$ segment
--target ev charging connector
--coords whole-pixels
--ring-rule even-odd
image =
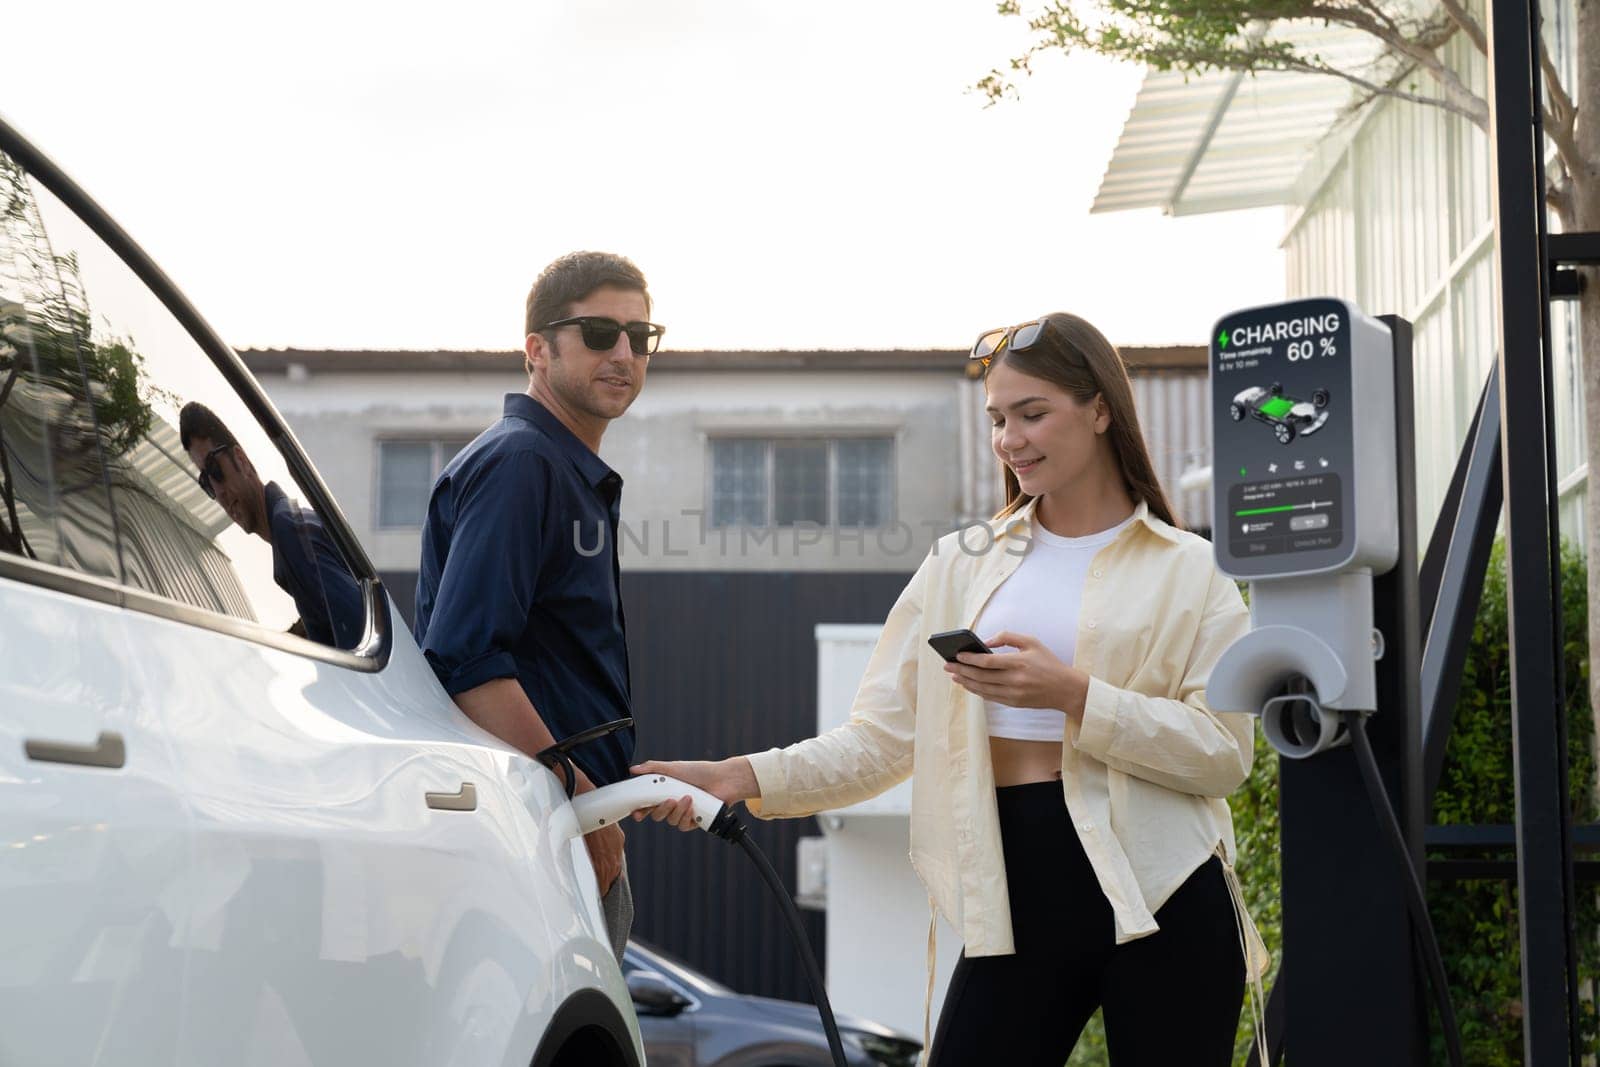
[[[557,811],[552,828],[558,839],[571,840],[625,819],[633,811],[690,796],[695,826],[719,838],[741,847],[754,864],[778,902],[794,942],[814,998],[835,1067],[847,1067],[847,1059],[827,993],[822,973],[812,952],[798,911],[775,869],[751,839],[731,804],[726,804],[708,792],[668,776],[654,774],[627,779],[571,797],[571,803]]]
[[[556,809],[549,830],[556,841],[570,841],[621,821],[633,811],[690,796],[696,827],[743,849],[780,905],[813,994],[835,1067],[848,1067],[845,1052],[826,991],[824,978],[811,950],[799,913],[775,869],[749,836],[733,808],[706,791],[660,774],[632,777],[576,796],[576,771],[570,755],[573,749],[634,725],[631,717],[606,722],[571,736],[539,752],[536,758],[554,772],[560,770],[569,804]]]
[[[1395,466],[1394,348],[1390,328],[1342,299],[1318,298],[1248,309],[1223,317],[1214,328],[1209,349],[1213,447],[1213,542],[1217,567],[1232,579],[1249,581],[1252,629],[1222,656],[1210,676],[1206,699],[1213,710],[1259,714],[1267,740],[1284,756],[1301,759],[1350,740],[1344,713],[1369,713],[1377,708],[1374,662],[1383,649],[1373,625],[1373,577],[1392,569],[1398,556]]]

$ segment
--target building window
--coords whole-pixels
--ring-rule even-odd
[[[421,526],[425,518],[432,485],[448,462],[469,442],[466,438],[404,441],[388,440],[379,442],[378,523],[379,528],[416,528]]]
[[[893,521],[893,439],[864,437],[831,439],[787,438],[770,439],[722,438],[712,440],[711,519],[713,526],[791,527],[804,524],[847,527],[882,527]]]

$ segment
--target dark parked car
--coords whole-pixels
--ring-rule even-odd
[[[813,1005],[741,994],[697,972],[660,951],[633,940],[626,950],[623,969],[636,1011],[649,1067],[831,1067],[832,1062],[817,1010]],[[835,1016],[850,1067],[914,1067],[921,1049],[921,1043],[874,1022],[843,1015]]]

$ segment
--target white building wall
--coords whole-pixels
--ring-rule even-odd
[[[914,571],[938,535],[954,527],[961,505],[959,408],[963,401],[960,376],[935,373],[804,371],[792,374],[670,373],[651,378],[630,411],[609,428],[601,454],[625,477],[624,520],[653,539],[648,546],[623,540],[623,566],[653,570],[714,570],[745,569]],[[854,435],[886,436],[895,440],[894,513],[889,524],[865,530],[776,530],[711,529],[706,511],[711,499],[711,441],[718,436],[783,437],[838,437]],[[664,552],[660,537],[670,528],[673,555]]]
[[[628,413],[610,426],[601,454],[625,479],[621,557],[624,569],[707,571],[739,569],[913,571],[938,535],[954,527],[963,506],[961,408],[973,400],[968,381],[956,375],[935,373],[845,372],[744,373],[675,371],[653,375]],[[521,369],[512,365],[504,375],[472,372],[262,374],[263,385],[308,451],[380,570],[415,570],[420,554],[420,529],[380,529],[377,522],[378,446],[383,439],[471,438],[500,416],[504,394],[527,388]],[[708,509],[710,492],[710,439],[720,435],[833,437],[864,434],[895,439],[894,521],[866,531],[709,529]]]
[[[621,564],[628,570],[774,570],[913,571],[940,533],[995,513],[1001,505],[1001,475],[993,452],[981,381],[939,372],[708,372],[675,370],[653,374],[630,411],[607,430],[601,454],[625,479]],[[503,395],[527,388],[521,368],[509,363],[505,372],[330,372],[262,373],[261,382],[306,448],[380,570],[415,570],[420,554],[420,529],[381,529],[377,521],[378,454],[381,441],[473,437],[500,416]],[[867,531],[710,529],[710,441],[717,436],[847,436],[888,436],[896,441],[892,522]],[[1209,461],[1209,430],[1203,371],[1162,370],[1134,375],[1134,392],[1155,468],[1186,526],[1207,524],[1207,493],[1178,493],[1179,474]]]
[[[1292,216],[1285,241],[1289,297],[1332,295],[1350,297],[1369,314],[1398,314],[1413,321],[1419,533],[1425,542],[1440,508],[1479,395],[1497,353],[1489,138],[1470,122],[1435,108],[1388,100],[1376,103],[1358,122],[1331,168],[1302,178],[1305,207]],[[1583,427],[1576,324],[1571,309],[1557,301],[1552,325],[1556,340],[1553,352],[1557,479],[1563,490],[1561,520],[1564,536],[1581,539]],[[1486,60],[1466,41],[1458,37],[1443,50],[1446,59],[1476,92],[1486,92]]]

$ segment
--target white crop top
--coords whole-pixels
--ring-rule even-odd
[[[1073,664],[1082,592],[1093,557],[1134,520],[1132,516],[1116,526],[1084,537],[1063,537],[1049,532],[1035,520],[1032,544],[1019,566],[993,594],[973,627],[982,639],[1004,631],[1035,636],[1064,663]],[[1064,738],[1065,714],[1053,709],[1017,708],[985,700],[989,736],[1011,739],[1061,742]],[[995,654],[1011,654],[1012,649],[997,649]]]

